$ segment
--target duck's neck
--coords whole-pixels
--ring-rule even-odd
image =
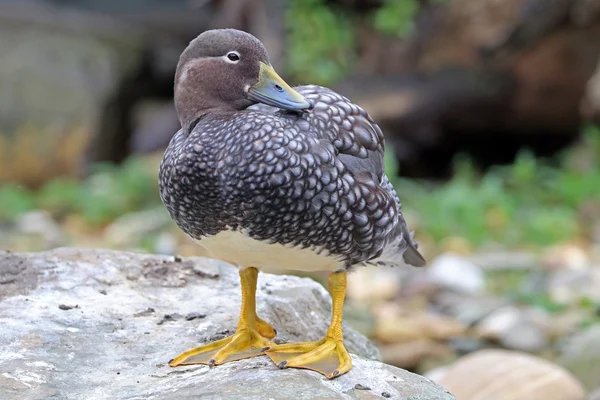
[[[205,117],[211,114],[233,113],[237,111],[233,106],[221,101],[213,99],[208,99],[197,92],[183,89],[184,90],[176,90],[174,98],[175,105],[179,120],[183,130],[189,134],[196,124]]]

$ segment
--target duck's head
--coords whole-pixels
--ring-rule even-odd
[[[299,111],[311,108],[311,103],[282,80],[272,67],[263,44],[255,37],[245,32],[233,29],[207,30],[191,42],[181,55],[176,71],[174,92],[177,111],[183,128],[189,130],[194,121],[210,112],[226,112],[242,110],[258,102],[284,109]]]

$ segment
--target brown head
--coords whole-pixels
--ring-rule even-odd
[[[245,32],[232,29],[221,29],[204,32],[191,42],[181,55],[177,68],[175,79],[175,104],[180,122],[184,130],[188,131],[194,122],[206,114],[218,112],[233,112],[242,110],[258,102],[289,110],[305,110],[311,107],[310,103],[283,81],[272,68],[265,48],[257,38]]]

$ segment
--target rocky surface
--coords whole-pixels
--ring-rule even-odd
[[[165,365],[168,360],[182,350],[232,333],[236,326],[239,304],[239,287],[236,268],[203,258],[178,258],[96,250],[60,249],[50,252],[21,254],[0,251],[0,344],[0,396],[3,400],[22,399],[161,399],[175,395],[179,398],[227,399],[367,399],[376,398],[445,400],[455,398],[446,391],[425,378],[375,361],[379,356],[377,349],[365,337],[345,327],[346,346],[353,355],[354,370],[332,382],[311,371],[277,369],[265,356],[212,368],[195,366],[173,369]],[[278,330],[278,339],[284,341],[317,339],[325,332],[329,318],[330,300],[324,288],[309,279],[260,274],[257,293],[258,313]]]

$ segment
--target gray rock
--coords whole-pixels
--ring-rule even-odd
[[[158,235],[165,232],[163,231],[173,223],[169,216],[161,205],[161,207],[126,214],[121,216],[105,228],[105,238],[112,248],[130,250],[138,246],[141,239],[147,235],[154,234]],[[162,245],[158,245],[167,248],[159,250],[162,255],[164,250],[173,250],[173,244]]]
[[[564,366],[572,373],[590,390],[596,389],[600,381],[600,324],[591,327],[570,337],[562,347],[562,353],[559,359],[560,364]]]
[[[449,291],[442,291],[435,296],[435,304],[444,314],[449,315],[453,318],[466,325],[474,325],[495,311],[509,304],[508,300],[497,297],[489,296],[466,296],[462,294]]]
[[[532,253],[515,251],[485,251],[487,252],[476,253],[468,257],[469,260],[487,271],[523,270],[524,271],[530,270],[536,267],[539,263],[539,257]]]
[[[39,210],[33,210],[23,214],[17,219],[16,226],[18,232],[25,235],[38,237],[42,241],[41,245],[45,249],[57,247],[65,244],[66,240],[65,234],[60,226],[47,211]]]
[[[505,348],[530,352],[537,352],[548,346],[549,342],[548,334],[542,328],[542,317],[541,312],[535,312],[532,310],[522,310],[516,307],[508,306],[496,310],[476,325],[476,332],[481,337],[499,342]]]
[[[478,294],[483,292],[485,288],[485,278],[481,268],[466,258],[453,254],[448,253],[442,255],[435,259],[427,269],[427,273],[431,281],[445,288],[453,290],[460,293],[471,294]]]
[[[587,400],[600,400],[600,386],[598,389],[593,391],[586,399]]]
[[[533,353],[541,351],[547,347],[549,343],[548,338],[543,331],[529,320],[527,319],[523,319],[505,333],[501,339],[501,343],[505,348],[523,351]]]
[[[344,331],[347,348],[353,355],[354,370],[332,382],[311,371],[277,368],[264,356],[216,367],[194,366],[173,369],[166,365],[167,361],[181,351],[235,331],[239,309],[239,286],[236,268],[226,264],[203,258],[178,258],[96,250],[58,249],[50,252],[21,254],[0,253],[0,344],[0,396],[3,400],[24,399],[163,399],[175,395],[179,399],[314,399],[358,399],[381,398],[383,393],[395,399],[454,399],[447,391],[423,377],[375,361],[379,356],[377,348],[364,337],[346,326]],[[330,300],[323,286],[305,278],[260,274],[257,293],[258,313],[278,330],[278,337],[284,341],[317,339],[324,334],[329,320]],[[197,314],[198,318],[183,317]]]
[[[167,255],[175,255],[178,250],[178,245],[176,237],[172,233],[164,231],[158,234],[154,242],[153,250],[155,253]]]
[[[548,292],[553,300],[560,303],[567,303],[576,304],[582,298],[586,298],[595,301],[600,301],[600,268],[593,267],[588,269],[572,270],[567,269],[554,271],[549,279],[548,286]]]

